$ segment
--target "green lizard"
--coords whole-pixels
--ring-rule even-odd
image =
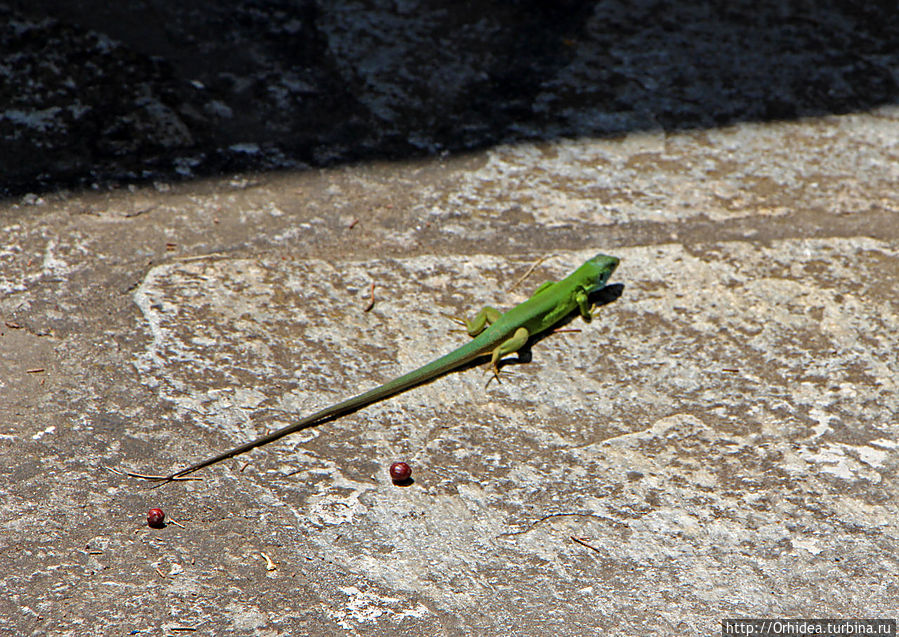
[[[334,419],[393,396],[409,388],[429,381],[490,352],[493,374],[498,378],[498,360],[521,349],[532,336],[548,330],[577,309],[586,322],[592,318],[588,295],[603,288],[620,260],[615,257],[599,254],[586,262],[566,278],[557,282],[548,281],[539,286],[530,298],[503,314],[490,306],[483,308],[472,321],[462,321],[473,340],[449,353],[415,370],[409,372],[368,391],[323,409],[287,426],[192,465],[160,479],[164,482],[168,482],[326,420]]]

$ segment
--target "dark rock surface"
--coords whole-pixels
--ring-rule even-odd
[[[639,130],[670,130],[862,110],[894,102],[899,94],[899,18],[893,4],[836,0],[821,2],[659,2],[655,0],[449,3],[426,1],[311,2],[307,0],[256,0],[249,2],[128,2],[21,0],[0,5],[0,192],[20,194],[70,186],[174,179],[245,170],[318,166],[362,159],[399,158],[469,150],[514,140],[607,135]]]

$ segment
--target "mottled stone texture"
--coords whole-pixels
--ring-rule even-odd
[[[872,4],[800,3],[776,11],[641,3],[556,4],[487,3],[482,14],[429,3],[357,3],[277,9],[278,2],[186,8],[180,22],[155,28],[149,4],[122,15],[103,37],[98,14],[83,11],[84,28],[60,9],[55,19],[4,26],[24,38],[33,29],[55,30],[77,46],[93,41],[98,58],[52,58],[59,76],[95,77],[110,54],[128,75],[180,76],[230,40],[237,60],[271,54],[269,40],[250,46],[236,36],[252,26],[320,38],[314,46],[296,36],[297,59],[330,61],[297,78],[276,66],[254,80],[259,102],[244,112],[226,99],[208,111],[202,98],[181,125],[142,138],[126,104],[138,83],[122,82],[106,127],[126,131],[123,141],[50,126],[63,111],[47,111],[46,139],[30,118],[20,133],[21,171],[7,183],[31,192],[0,203],[0,559],[0,632],[14,634],[445,635],[710,635],[726,617],[894,617],[899,604],[899,399],[897,393],[899,314],[899,108],[888,103],[891,78],[878,99],[840,102],[896,54],[883,43],[893,18]],[[150,490],[147,484],[103,469],[165,474],[425,363],[468,339],[449,318],[522,301],[543,280],[559,278],[599,250],[623,259],[594,322],[573,321],[504,366],[502,384],[477,365],[208,469],[197,480]],[[177,181],[166,158],[183,157],[183,142],[245,155],[275,127],[299,125],[273,101],[287,81],[315,96],[338,84],[355,100],[341,130],[315,124],[317,161],[398,154],[408,159]],[[512,15],[538,36],[540,81],[524,102],[488,97],[478,106],[441,69],[474,83],[490,65],[509,71],[504,95],[524,95],[513,68],[490,56],[497,51],[530,51],[490,22]],[[700,50],[716,37],[745,53],[731,80],[681,64],[674,52]],[[769,75],[756,102],[749,78],[765,76],[766,43],[780,52],[785,75]],[[805,69],[809,87],[822,76],[819,94],[786,80],[798,60],[831,60]],[[387,470],[398,459],[412,464],[414,484],[396,487]],[[471,154],[408,158],[418,150],[484,146]],[[146,527],[147,510],[159,505],[171,522],[163,530]],[[438,109],[415,89],[422,76],[443,96]],[[74,189],[86,166],[99,175],[96,189]],[[242,138],[220,121],[262,121]],[[146,42],[121,41],[146,16]],[[220,89],[203,77],[203,88],[176,83],[184,95]],[[714,68],[730,49],[712,47],[704,62]],[[595,77],[619,77],[604,99]],[[157,48],[182,51],[165,62],[148,56]],[[827,57],[851,40],[855,57]],[[25,151],[50,139],[46,159]],[[148,171],[152,186],[119,171]]]

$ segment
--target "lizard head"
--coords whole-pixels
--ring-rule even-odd
[[[589,293],[596,291],[604,287],[609,278],[619,263],[619,259],[615,257],[602,254],[598,254],[587,261],[581,268],[582,273]]]

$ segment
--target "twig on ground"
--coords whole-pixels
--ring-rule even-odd
[[[553,257],[555,255],[549,255],[540,258],[531,265],[525,273],[510,286],[507,290],[507,292],[511,292],[517,287],[541,264],[545,261]]]

